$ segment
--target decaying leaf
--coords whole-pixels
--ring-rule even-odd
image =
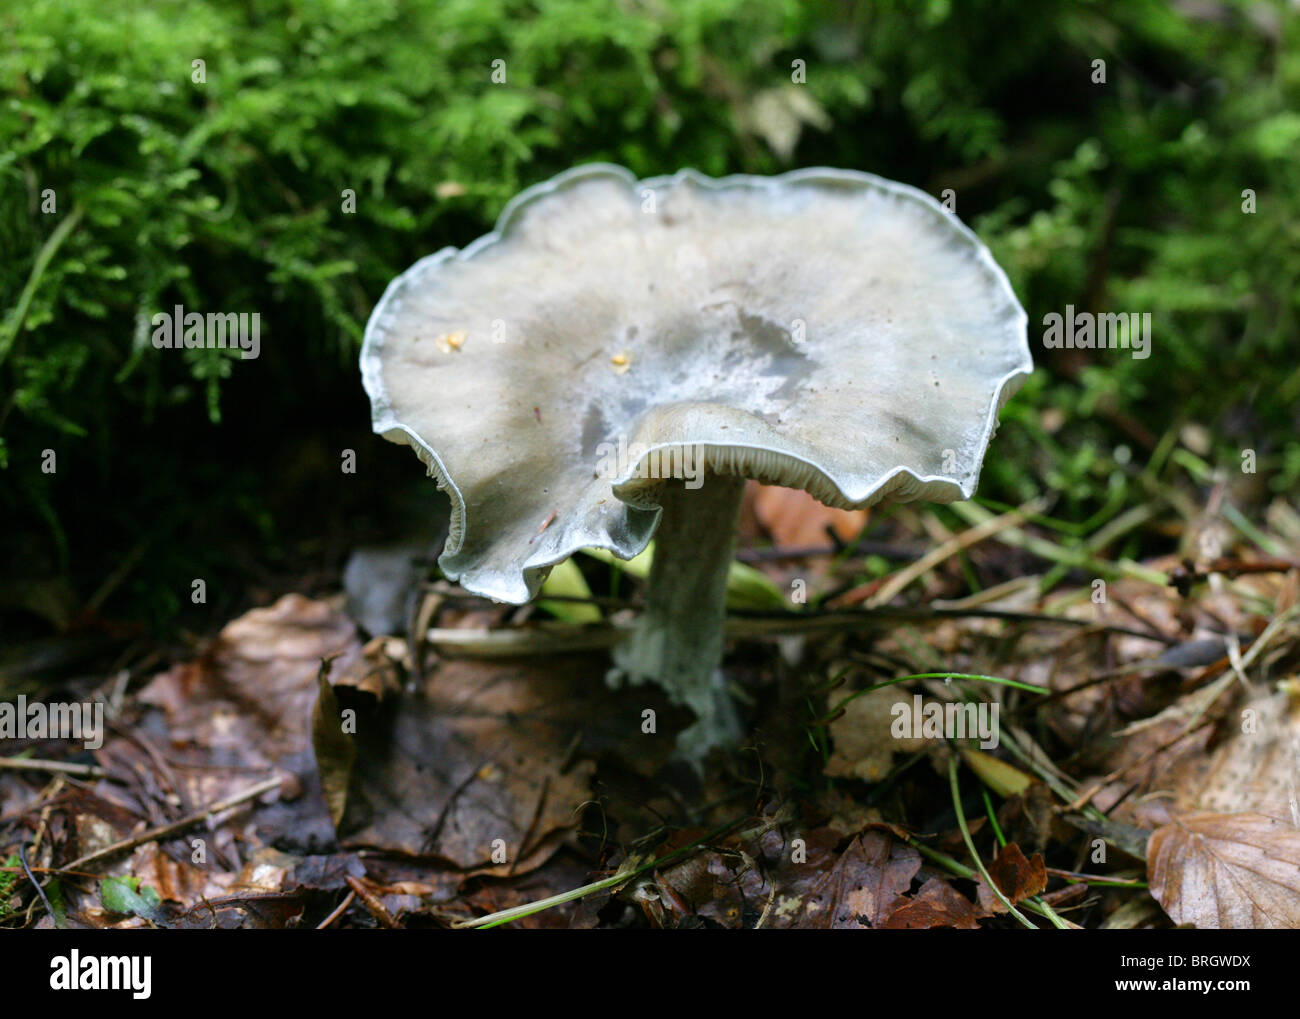
[[[1200,813],[1177,817],[1152,835],[1148,849],[1148,871],[1150,892],[1176,924],[1190,924],[1200,928],[1300,928],[1300,832],[1289,822],[1255,813],[1220,814]]]
[[[888,915],[880,926],[885,929],[923,929],[936,928],[979,929],[978,918],[988,913],[978,908],[945,881],[938,878],[930,878],[914,896],[904,900]]]
[[[750,483],[755,516],[777,547],[794,548],[827,546],[832,536],[846,543],[857,538],[868,520],[868,510],[843,510],[826,506],[803,490]]]
[[[342,612],[324,602],[288,594],[269,608],[253,610],[225,625],[210,652],[195,661],[182,663],[155,677],[140,694],[140,700],[163,710],[172,754],[185,766],[175,770],[190,803],[216,802],[249,786],[251,777],[278,765],[292,771],[294,755],[309,756],[309,718],[318,693],[317,675],[322,659],[333,658],[332,668],[343,671],[358,665],[361,650],[355,626]]]
[[[318,682],[319,696],[311,717],[312,742],[321,784],[328,805],[332,823],[337,827],[341,821],[346,807],[347,795],[356,759],[356,746],[348,731],[333,687],[328,679],[328,667],[322,667]]]
[[[1036,852],[1032,858],[1027,858],[1016,843],[1012,842],[1002,847],[997,856],[988,867],[989,873],[998,888],[1013,905],[1043,892],[1048,884],[1044,858]],[[988,910],[994,912],[1006,912],[1006,907],[981,878],[978,891],[981,904]]]
[[[1211,754],[1188,755],[1160,784],[1173,792],[1181,809],[1231,813],[1252,811],[1270,816],[1287,817],[1300,826],[1300,704],[1286,694],[1260,692],[1227,714],[1227,735]]]
[[[826,929],[858,929],[878,926],[898,905],[921,866],[921,855],[913,848],[895,840],[885,831],[871,830],[853,839],[829,872],[817,882],[803,904],[797,926]]]
[[[379,700],[400,690],[406,665],[407,645],[403,639],[394,637],[374,637],[364,645],[359,658],[349,654],[343,662],[329,660],[327,678],[331,686],[348,694],[352,692]]]
[[[912,696],[896,687],[886,687],[853,698],[844,705],[844,714],[830,724],[833,752],[825,773],[832,777],[854,778],[869,782],[877,782],[884,778],[892,767],[895,754],[913,752],[924,748],[929,740],[911,736],[895,738],[891,730],[894,723],[893,707],[897,703],[911,704]]]
[[[543,863],[563,842],[579,821],[579,807],[590,798],[591,761],[573,758],[582,740],[597,744],[607,728],[653,754],[655,737],[640,735],[639,701],[618,701],[602,682],[605,660],[599,655],[548,660],[542,668],[521,660],[496,663],[446,660],[429,678],[424,688],[388,700],[374,713],[357,717],[357,758],[339,833],[344,845],[439,859],[463,871],[504,876],[523,873]],[[658,741],[671,748],[669,736]]]

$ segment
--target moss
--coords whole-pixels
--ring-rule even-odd
[[[790,164],[858,167],[957,196],[957,209],[995,247],[1036,323],[1063,306],[1154,314],[1152,358],[1043,356],[1043,371],[1014,403],[985,480],[987,494],[1011,500],[1046,481],[1068,500],[1060,515],[1083,520],[1108,498],[1088,472],[1088,450],[1194,419],[1212,428],[1225,458],[1250,445],[1278,488],[1300,480],[1295,324],[1300,295],[1299,20],[1291,8],[1232,3],[1195,17],[1155,0],[1019,3],[811,4],[794,0],[668,0],[646,5],[564,0],[162,2],[108,6],[93,0],[35,0],[5,14],[0,68],[0,393],[0,504],[33,556],[89,593],[149,529],[191,537],[148,555],[120,596],[175,588],[221,537],[220,520],[271,543],[278,526],[263,483],[285,438],[322,421],[365,431],[353,356],[368,312],[387,281],[423,253],[477,237],[518,189],[580,162],[611,159],[647,176],[691,164],[706,172],[776,172]],[[178,303],[192,309],[261,313],[263,357],[249,362],[215,350],[155,351],[149,342],[151,316]],[[1058,407],[1070,425],[1044,442],[1038,411]],[[168,532],[178,502],[201,517]],[[807,66],[799,101],[789,93],[794,62]],[[59,474],[41,471],[43,450],[60,453]],[[1097,59],[1106,60],[1106,84],[1090,80]],[[176,596],[159,596],[152,610],[167,615]],[[1243,213],[1243,190],[1254,190],[1257,212]],[[345,188],[355,193],[355,213],[344,212]]]

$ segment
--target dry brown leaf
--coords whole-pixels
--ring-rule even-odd
[[[1032,858],[1026,858],[1018,845],[1012,842],[1002,847],[994,861],[988,867],[989,874],[1003,894],[1013,905],[1044,891],[1047,884],[1047,877],[1044,858],[1036,852]],[[981,877],[978,891],[981,904],[987,909],[996,912],[1005,912],[1006,907],[992,892]]]
[[[338,667],[332,662],[328,675],[329,682],[335,689],[346,688],[379,700],[401,690],[406,652],[406,643],[402,638],[388,637],[375,637],[364,645],[359,659],[350,657],[347,667]]]
[[[930,878],[914,896],[903,901],[880,925],[883,929],[925,929],[936,928],[979,929],[978,918],[988,914],[977,907],[943,880],[938,878]]]
[[[1160,784],[1173,792],[1180,808],[1185,812],[1195,810],[1223,813],[1256,812],[1269,816],[1288,817],[1300,825],[1297,784],[1300,773],[1300,705],[1285,693],[1261,693],[1225,716],[1230,735],[1209,755],[1197,754],[1185,758]]]
[[[921,856],[916,850],[895,840],[886,832],[873,829],[854,839],[836,862],[834,867],[815,884],[804,902],[800,917],[795,926],[824,929],[862,929],[877,926],[892,913],[921,867]]]
[[[258,805],[241,830],[226,824],[208,833],[208,859],[236,869],[249,848],[272,843],[306,853],[318,852],[334,839],[310,744],[310,718],[322,659],[332,659],[332,668],[346,672],[361,663],[361,648],[354,623],[334,604],[289,594],[267,608],[253,610],[227,624],[209,650],[194,661],[182,663],[154,677],[138,696],[140,701],[161,710],[146,713],[137,732],[159,748],[146,754],[128,738],[113,739],[101,752],[102,759],[139,764],[131,768],[128,788],[142,813],[153,813],[175,791],[181,797],[165,815],[150,817],[154,824],[242,792],[274,770],[287,782],[278,802]]]
[[[895,738],[891,731],[894,721],[892,710],[896,702],[911,705],[912,695],[893,687],[887,687],[855,697],[844,706],[844,714],[831,723],[830,732],[834,750],[825,770],[829,777],[854,778],[869,782],[878,782],[892,769],[894,754],[921,750],[930,741],[917,737]]]
[[[1253,813],[1222,814],[1202,813],[1178,817],[1152,834],[1148,849],[1148,871],[1150,892],[1176,924],[1190,924],[1203,929],[1300,928],[1300,831],[1285,821]]]
[[[775,545],[782,548],[824,546],[829,543],[828,528],[840,541],[851,541],[860,534],[868,519],[868,510],[843,510],[825,506],[803,490],[755,484],[753,508],[757,519],[770,536]]]
[[[356,715],[356,759],[339,834],[343,846],[440,859],[467,872],[505,876],[522,874],[546,861],[562,845],[580,819],[579,807],[589,799],[593,762],[575,758],[578,741],[615,743],[620,739],[647,754],[671,750],[670,739],[640,735],[640,695],[621,700],[603,684],[604,659],[599,655],[547,660],[543,668],[522,660],[502,663],[446,660],[428,679],[424,689],[388,698],[376,712]]]
[[[700,909],[700,915],[725,925],[740,926],[746,909],[749,913],[748,924],[755,924],[759,914],[765,915],[764,926],[770,929],[784,929],[803,924],[808,898],[834,866],[840,855],[837,848],[846,836],[843,832],[825,826],[802,830],[777,827],[763,833],[756,842],[740,843],[731,848],[742,850],[757,864],[751,867],[745,858],[736,852],[709,854],[717,862],[704,872],[687,873],[671,867],[660,876],[670,878],[673,890],[678,892],[683,905],[703,901],[706,883],[717,899]]]
[[[327,803],[332,824],[337,828],[343,819],[356,756],[356,744],[344,727],[342,711],[335,689],[326,676],[327,668],[322,668],[318,681],[319,695],[311,715],[311,731],[313,748],[322,789]]]
[[[318,692],[317,677],[322,658],[334,657],[333,668],[345,671],[358,665],[361,649],[354,624],[341,612],[324,602],[288,594],[269,608],[253,610],[225,625],[211,650],[196,661],[181,664],[155,677],[139,695],[140,701],[162,709],[166,717],[166,734],[174,754],[185,766],[176,770],[193,804],[210,803],[242,791],[268,769],[295,754],[308,753],[310,713]]]

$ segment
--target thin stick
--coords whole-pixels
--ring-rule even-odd
[[[258,784],[239,794],[221,801],[209,807],[191,814],[179,820],[150,830],[118,842],[77,859],[59,870],[73,870],[81,868],[88,864],[150,842],[163,840],[216,814],[242,804],[280,787],[280,778],[272,778]]]
[[[887,579],[877,592],[866,599],[866,606],[871,609],[885,605],[909,585],[946,560],[1010,527],[1020,524],[1029,516],[1039,512],[1045,504],[1043,499],[1035,499],[1012,511],[993,518],[963,531]],[[853,591],[836,600],[844,604],[852,604],[855,600]]]
[[[1055,808],[1060,813],[1076,813],[1091,803],[1092,799],[1108,785],[1116,781],[1129,771],[1146,764],[1205,726],[1213,724],[1213,720],[1201,721],[1199,712],[1174,736],[1133,761],[1113,771],[1095,782],[1068,804]]]
[[[336,909],[332,912],[318,925],[316,929],[321,930],[325,929],[331,925],[337,918],[343,914],[356,899],[356,891],[350,890],[348,894]]]
[[[363,904],[380,925],[388,929],[402,929],[402,924],[397,921],[374,893],[365,886],[363,882],[349,874],[344,879],[354,893],[360,898]]]
[[[693,855],[712,841],[727,834],[744,823],[743,817],[721,826],[692,843],[669,853],[662,858],[634,866],[625,865],[611,876],[562,893],[480,917],[455,922],[452,926],[458,929],[484,929],[493,927],[525,917],[549,908],[582,898],[595,892],[614,887],[648,871],[674,865]]]
[[[1150,633],[1073,618],[995,610],[876,609],[820,613],[810,612],[775,615],[729,615],[724,626],[727,639],[760,640],[786,636],[885,627],[901,622],[920,623],[962,618],[984,618],[1016,623],[1053,625],[1074,628],[1089,628],[1152,640]],[[430,628],[426,634],[427,644],[445,656],[488,659],[606,650],[626,639],[633,629],[630,623],[576,624],[546,621],[523,626],[496,628]]]
[[[45,907],[49,916],[57,922],[57,917],[43,888],[33,874],[27,862],[25,848],[20,841],[18,852],[20,861],[28,879],[32,884]]]
[[[99,766],[38,759],[13,757],[11,758],[0,758],[0,770],[31,771],[66,774],[86,778],[98,778],[107,777],[107,770]]]

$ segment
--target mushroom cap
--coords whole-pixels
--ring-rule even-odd
[[[985,245],[935,200],[919,190],[868,174],[834,169],[712,179],[690,170],[642,181],[620,166],[578,167],[521,193],[505,207],[494,231],[461,250],[449,247],[420,261],[390,284],[367,325],[360,361],[376,433],[411,446],[452,500],[452,522],[439,566],[471,592],[518,604],[535,595],[551,566],[587,546],[628,559],[644,549],[658,523],[654,461],[699,452],[709,470],[806,490],[830,506],[859,509],[887,499],[946,502],[971,496],[1001,407],[1032,369],[1024,311]]]

